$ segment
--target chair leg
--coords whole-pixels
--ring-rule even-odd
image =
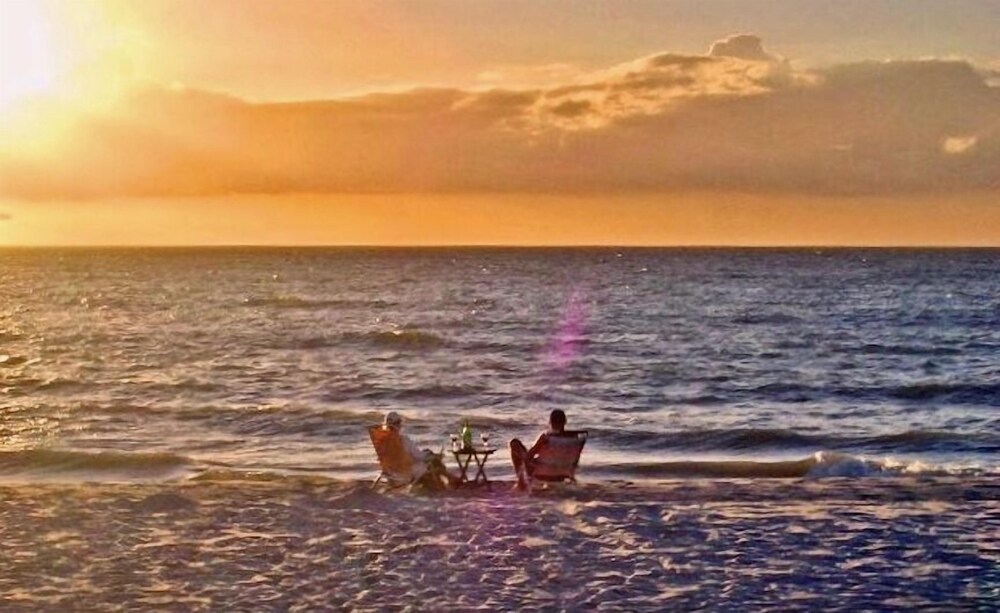
[[[415,484],[415,481],[403,482],[393,483],[389,480],[386,481],[389,486],[389,491],[395,490]]]

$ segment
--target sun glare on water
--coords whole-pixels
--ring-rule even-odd
[[[35,96],[51,93],[57,85],[58,72],[53,51],[51,31],[44,5],[36,0],[0,0],[0,114]]]

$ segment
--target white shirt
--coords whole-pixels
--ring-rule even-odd
[[[426,456],[426,452],[418,447],[408,436],[400,432],[400,439],[405,449],[412,459],[412,464],[410,478],[414,480],[420,479],[427,470]],[[399,475],[405,477],[407,475]]]

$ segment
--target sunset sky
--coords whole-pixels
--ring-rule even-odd
[[[867,245],[1000,245],[1000,0],[663,0],[657,1],[327,0],[0,0],[0,245],[346,244]]]

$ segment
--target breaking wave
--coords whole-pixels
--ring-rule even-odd
[[[917,474],[943,476],[960,472],[974,474],[983,472],[976,469],[967,469],[963,471],[950,470],[917,462],[877,461],[835,452],[821,451],[812,456],[798,460],[780,461],[725,460],[721,461],[672,461],[649,463],[624,463],[610,464],[602,468],[608,471],[635,475],[644,479],[671,478],[675,479],[694,478],[735,479],[797,479],[848,478],[909,475]]]
[[[742,453],[785,451],[809,451],[821,449],[884,454],[926,452],[970,452],[985,453],[1000,452],[1000,435],[985,432],[965,433],[921,430],[870,436],[859,436],[828,434],[806,434],[784,429],[750,429],[746,428],[687,430],[669,432],[637,431],[623,431],[603,428],[591,431],[623,447],[651,451],[735,452]]]
[[[0,475],[7,477],[22,477],[34,479],[57,478],[61,476],[77,479],[84,475],[92,476],[99,481],[115,477],[130,478],[152,478],[159,479],[181,474],[193,463],[189,458],[169,453],[90,452],[46,449],[28,449],[0,452]]]

